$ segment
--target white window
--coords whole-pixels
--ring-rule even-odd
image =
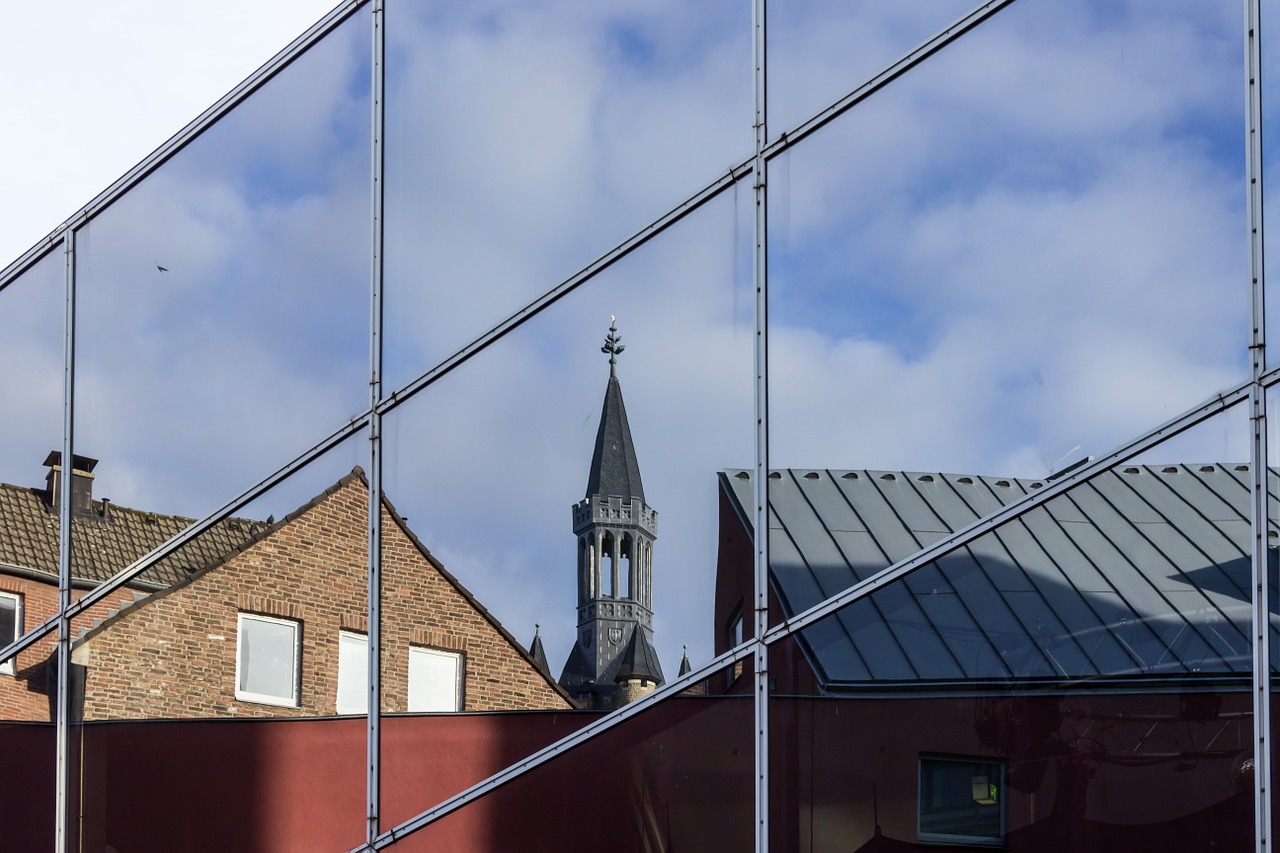
[[[16,640],[22,633],[22,600],[20,595],[0,591],[0,646],[7,645]],[[14,660],[11,658],[0,663],[0,673],[11,675],[15,674]]]
[[[239,617],[236,683],[235,695],[237,699],[259,703],[294,707],[298,705],[300,626],[298,622],[253,614],[240,613]]]
[[[918,832],[921,841],[970,845],[998,845],[1004,843],[1005,827],[1004,798],[1005,763],[998,760],[952,756],[920,756]]]
[[[339,639],[338,683],[336,701],[336,713],[342,715],[346,714],[363,715],[368,713],[368,640],[366,635],[340,631]]]
[[[408,711],[461,711],[464,667],[461,654],[429,648],[411,647],[409,658],[408,685]]]

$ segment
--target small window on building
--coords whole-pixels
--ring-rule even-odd
[[[22,601],[21,596],[13,593],[0,592],[0,646],[8,645],[17,639],[22,633]],[[11,658],[0,663],[0,673],[11,675],[15,673],[14,660]]]
[[[729,648],[731,649],[736,647],[744,641],[744,629],[743,608],[741,604],[735,609],[726,626],[726,640]]]
[[[254,614],[240,613],[239,620],[237,650],[236,699],[266,704],[297,707],[298,701],[300,636],[301,628],[299,622]]]
[[[458,653],[423,647],[410,647],[408,681],[408,710],[412,712],[437,711],[457,712],[463,709],[463,696],[464,670],[462,655]]]
[[[741,602],[735,609],[725,626],[725,639],[727,646],[726,650],[735,648],[744,641],[744,619],[743,606]],[[743,672],[743,661],[737,661],[727,673],[727,682],[730,688]]]
[[[974,845],[996,845],[1004,843],[1005,829],[1004,795],[1005,762],[985,758],[951,756],[920,756],[918,831],[920,841]]]
[[[368,640],[366,635],[341,630],[339,637],[338,683],[336,701],[336,713],[340,715],[367,715],[368,707],[367,699],[368,665]]]

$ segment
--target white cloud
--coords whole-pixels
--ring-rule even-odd
[[[1040,475],[1072,453],[1100,453],[1240,377],[1245,306],[1235,15],[1187,3],[1152,7],[1021,4],[799,147],[773,168],[772,451],[774,464]],[[748,35],[740,8],[674,5],[493,3],[432,9],[430,20],[391,22],[420,42],[411,54],[392,49],[389,132],[387,350],[392,383],[405,382],[747,155],[751,120]],[[271,87],[201,151],[176,162],[90,231],[88,277],[119,297],[88,299],[95,420],[85,433],[125,491],[163,511],[186,500],[220,502],[337,426],[363,400],[368,170],[359,54],[343,47],[308,75]],[[671,674],[686,641],[696,662],[709,656],[716,469],[751,464],[750,188],[745,183],[388,417],[388,492],[422,538],[524,642],[538,621],[557,668],[573,631],[573,545],[568,506],[582,495],[605,375],[598,341],[613,313],[629,346],[620,368],[649,498],[662,517],[655,567],[660,652]],[[120,77],[103,75],[100,105],[67,126],[57,97],[14,109],[42,128],[1,160],[24,177],[36,149],[51,153],[34,186],[15,179],[0,213],[36,232],[12,247],[15,255],[238,79],[205,93],[179,69],[199,56],[143,55],[140,46],[179,40],[148,29],[125,65],[199,101],[171,121]],[[881,4],[859,17],[826,17],[823,5],[789,6],[775,44],[775,132],[854,86],[851,68],[877,68],[969,7],[965,4]],[[70,87],[97,86],[88,54],[25,55],[24,65],[64,73],[58,57],[77,56]],[[198,445],[199,476],[160,470]],[[144,142],[116,142],[116,129],[138,126]],[[233,53],[205,20],[201,39]],[[76,172],[88,151],[102,174]],[[74,138],[72,154],[47,141]],[[287,40],[279,35],[250,66]]]

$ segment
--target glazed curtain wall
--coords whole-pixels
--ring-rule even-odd
[[[1262,81],[1275,59],[1261,0],[1237,4],[939,2],[927,4],[682,2],[602,8],[378,0],[345,3],[7,268],[0,279],[6,420],[0,481],[39,489],[46,453],[102,460],[85,476],[55,476],[57,587],[0,589],[14,625],[3,653],[25,693],[10,709],[44,803],[5,822],[32,849],[105,849],[139,803],[112,782],[123,749],[146,750],[146,726],[109,738],[111,721],[331,716],[332,786],[361,796],[291,808],[292,826],[339,825],[333,850],[511,846],[492,814],[520,812],[525,850],[598,831],[625,847],[820,850],[879,843],[977,843],[1036,850],[1072,834],[1103,850],[1162,833],[1245,849],[1270,837],[1270,698],[1274,488],[1266,303]],[[653,639],[666,684],[606,715],[576,711],[553,685],[576,638],[576,547],[570,509],[582,496],[611,365],[599,348],[613,325],[627,349],[615,358],[648,503],[661,519],[653,554]],[[563,728],[494,735],[485,752],[407,754],[427,694],[432,713],[509,711],[480,639],[415,628],[403,561],[419,560],[484,608],[476,627],[517,658],[539,638],[552,671],[523,702],[573,718]],[[225,771],[265,810],[288,748]],[[214,597],[227,618],[172,637],[175,657],[139,651]],[[311,560],[328,568],[305,579],[275,568]],[[316,518],[320,538],[276,536]],[[109,532],[140,530],[126,559]],[[423,795],[432,761],[450,766]],[[242,820],[279,830],[265,811]],[[1215,534],[1186,533],[1207,517]]]

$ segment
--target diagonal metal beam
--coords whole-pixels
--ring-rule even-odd
[[[319,21],[293,41],[228,93],[198,116],[37,243],[0,271],[0,291],[61,244],[66,232],[74,223],[77,227],[103,211],[179,152],[211,126],[268,82],[362,7],[370,0],[344,0]]]
[[[389,412],[619,261],[756,171],[757,157],[754,153],[722,175],[552,288],[389,396],[379,410],[383,414]],[[1017,0],[990,0],[934,35],[829,106],[762,147],[762,160],[767,161],[782,154],[847,112]]]
[[[910,556],[775,626],[765,637],[767,644],[778,641],[865,597],[996,528],[1013,520],[1136,455],[1250,399],[1253,382],[1245,381],[1227,390],[1066,475],[987,516],[943,538]]]
[[[653,704],[676,695],[694,684],[712,677],[726,668],[753,655],[755,642],[748,641],[634,702],[608,714],[485,779],[434,807],[382,833],[373,844],[354,848],[350,853],[384,849],[416,831],[478,799],[529,771],[563,754],[584,742],[648,710]],[[726,701],[747,701],[750,697],[744,695],[739,697],[725,696]]]
[[[304,468],[329,451],[368,426],[370,415],[365,412],[244,492],[122,570],[67,607],[65,615],[68,620],[74,618],[150,568],[160,560],[175,552],[242,507]],[[48,633],[58,627],[60,615],[54,614],[13,642],[0,649],[0,660],[4,660],[30,647]]]

